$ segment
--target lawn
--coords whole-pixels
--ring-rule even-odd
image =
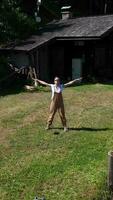
[[[48,89],[43,89],[46,91],[36,92],[20,92],[16,94],[5,95],[0,97],[0,200],[33,200],[35,196],[41,197],[44,195],[47,200],[106,200],[110,199],[110,195],[107,186],[108,160],[108,151],[113,150],[113,85],[93,84],[95,85],[82,85],[65,89],[63,94],[65,103],[67,122],[68,120],[69,131],[65,133],[63,131],[59,117],[56,115],[52,129],[48,131],[45,131],[46,120],[48,116],[48,112],[50,99],[50,93]]]

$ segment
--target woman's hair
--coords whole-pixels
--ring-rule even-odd
[[[54,81],[57,80],[61,81],[60,80],[60,78],[56,76],[54,79]]]

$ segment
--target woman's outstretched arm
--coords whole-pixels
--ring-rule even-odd
[[[82,80],[82,76],[81,78],[75,79],[63,85],[66,87],[70,86],[75,83],[78,82],[80,82]]]
[[[44,81],[38,79],[34,79],[34,81],[36,81],[41,84],[46,86],[50,86],[52,85]]]

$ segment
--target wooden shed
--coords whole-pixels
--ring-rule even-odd
[[[55,75],[60,76],[64,80],[68,80],[80,77],[81,76],[85,77],[92,76],[97,78],[112,79],[113,75],[113,15],[102,15],[104,16],[83,17],[70,19],[66,19],[57,21],[53,21],[42,28],[40,28],[39,32],[31,37],[25,41],[18,44],[1,47],[0,50],[6,52],[10,57],[11,62],[17,67],[26,66],[30,66],[35,67],[38,75],[40,79],[51,81]]]

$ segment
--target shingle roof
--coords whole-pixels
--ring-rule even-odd
[[[22,43],[19,45],[11,47],[12,46],[7,47],[7,49],[9,49],[13,48],[14,50],[18,50],[29,51],[34,49],[51,40],[55,38],[71,38],[78,39],[87,38],[85,39],[92,38],[101,38],[113,30],[113,15],[106,15],[102,16],[84,17],[83,17],[71,19],[56,21],[54,21],[48,24],[43,28],[40,29],[37,35],[35,35],[30,38],[23,43]]]

